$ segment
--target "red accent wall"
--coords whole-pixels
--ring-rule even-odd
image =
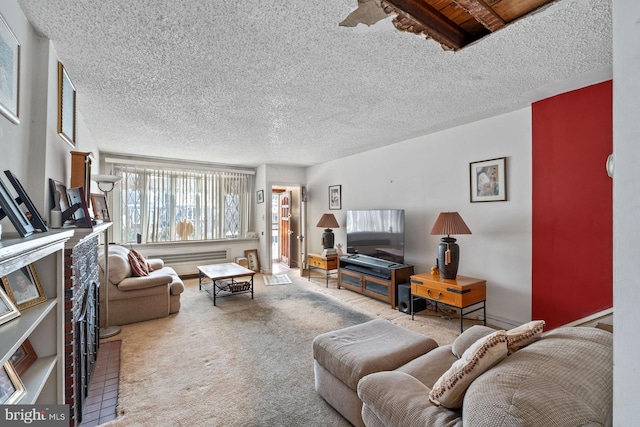
[[[532,319],[545,319],[548,329],[562,325],[612,307],[613,292],[612,277],[612,179],[606,174],[605,162],[612,149],[612,82],[608,81],[537,102],[532,105],[532,198]]]

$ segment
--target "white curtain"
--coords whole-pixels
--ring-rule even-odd
[[[122,183],[117,191],[114,191],[114,214],[123,221],[116,221],[114,225],[114,240],[118,243],[140,242],[144,243],[183,240],[208,240],[231,239],[244,237],[249,228],[253,183],[254,178],[253,174],[242,172],[219,171],[173,170],[154,167],[141,167],[115,164],[114,173],[122,177]],[[184,230],[192,231],[186,236]]]

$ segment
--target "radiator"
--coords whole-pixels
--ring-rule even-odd
[[[174,268],[179,275],[193,274],[197,274],[197,265],[215,264],[227,262],[231,262],[230,257],[231,252],[230,248],[223,248],[201,252],[176,252],[163,254],[161,253],[154,253],[152,257],[162,259],[166,265]]]

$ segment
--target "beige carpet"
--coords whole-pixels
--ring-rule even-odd
[[[441,344],[450,343],[459,333],[457,320],[449,321],[422,311],[413,322],[409,315],[391,309],[390,305],[343,289],[337,291],[335,278],[326,289],[324,278],[308,280],[292,270],[288,274],[293,283],[286,286],[265,286],[261,275],[255,275],[255,300],[248,294],[218,299],[216,308],[206,293],[198,290],[197,280],[187,280],[180,312],[167,318],[123,326],[121,333],[110,339],[122,341],[119,395],[117,408],[118,418],[107,426],[287,426],[292,427],[349,426],[347,422],[317,395],[314,389],[313,365],[311,343],[318,334],[380,317],[432,337]]]

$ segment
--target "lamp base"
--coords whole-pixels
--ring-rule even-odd
[[[457,239],[449,237],[443,237],[438,247],[438,263],[441,277],[445,279],[455,279],[457,274],[459,263],[459,246],[455,243]]]
[[[121,331],[121,327],[119,326],[110,326],[108,327],[99,329],[99,338],[102,339],[108,338],[116,335],[120,333]]]
[[[335,236],[332,231],[332,229],[325,229],[323,234],[322,237],[323,248],[326,249],[330,249],[334,247],[335,237]]]

